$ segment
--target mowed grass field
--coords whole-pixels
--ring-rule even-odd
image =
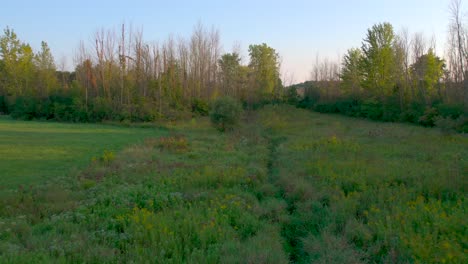
[[[0,190],[0,262],[4,263],[130,263],[408,263],[467,263],[468,247],[467,215],[468,139],[465,135],[446,135],[437,130],[402,124],[380,123],[331,115],[318,114],[285,106],[267,106],[256,112],[247,113],[240,127],[233,132],[222,134],[215,130],[205,118],[168,125],[166,129],[143,130],[102,126],[74,125],[75,130],[90,131],[88,145],[74,156],[84,164],[74,172],[44,176],[39,182],[31,175],[14,174],[25,182],[34,181],[31,188],[8,189]],[[21,135],[22,127],[37,126],[30,136],[40,138],[41,128],[64,126],[65,131],[70,125],[4,121],[5,126]],[[116,130],[121,143],[117,145],[115,157],[102,152],[117,141],[100,135],[99,129]],[[83,135],[79,133],[62,140],[66,147],[80,146],[75,139]],[[17,171],[9,167],[17,163],[2,161],[2,169]],[[65,167],[66,159],[47,161]],[[118,151],[132,136],[135,143]],[[48,166],[37,169],[44,175],[49,175]],[[50,140],[43,148],[55,148]],[[16,154],[19,160],[27,156]]]
[[[126,145],[142,142],[145,137],[154,136],[154,129],[146,129],[128,128],[106,125],[84,124],[69,124],[42,122],[29,122],[12,120],[6,117],[0,117],[0,189],[15,187],[22,185],[29,186],[59,177],[65,176],[73,170],[81,169],[91,162],[92,157],[99,157],[106,150],[112,152],[120,151]]]

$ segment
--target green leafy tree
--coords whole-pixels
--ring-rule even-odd
[[[279,76],[279,54],[273,49],[264,43],[260,45],[250,45],[249,48],[250,60],[249,67],[251,68],[254,75],[254,84],[256,89],[260,94],[262,96],[276,96],[280,94],[281,88],[281,82]]]
[[[349,50],[345,56],[344,56],[342,65],[341,78],[343,82],[342,87],[345,93],[358,95],[361,90],[361,85],[363,78],[362,66],[363,54],[360,49],[353,48]]]
[[[18,60],[20,56],[21,52],[22,45],[14,31],[7,27],[4,31],[4,35],[0,39],[0,55],[2,59],[2,73],[1,71],[2,78],[0,79],[3,90],[7,95],[12,95],[16,93],[15,89],[19,86],[19,77]]]
[[[32,88],[34,84],[34,76],[35,68],[33,62],[34,55],[32,49],[29,44],[22,43],[18,38],[14,31],[7,27],[4,31],[4,35],[0,39],[0,55],[3,61],[2,72],[2,76],[5,76],[1,80],[3,89],[6,94],[12,96],[32,95]]]
[[[218,63],[221,70],[221,77],[222,85],[224,92],[228,95],[237,97],[239,93],[240,84],[241,78],[241,65],[240,63],[241,59],[238,53],[229,53],[225,54],[219,59]]]
[[[46,42],[42,41],[41,44],[41,50],[34,57],[34,62],[36,66],[37,70],[37,85],[38,91],[40,96],[46,96],[50,90],[58,86],[58,81],[56,75],[56,68],[53,56]]]
[[[444,60],[435,55],[434,51],[431,49],[429,49],[428,53],[423,55],[417,59],[415,63],[411,67],[411,71],[414,79],[416,83],[415,85],[419,87],[419,90],[427,104],[431,99],[439,93],[436,88],[440,83],[440,81],[444,75],[445,71],[445,64]]]
[[[395,56],[393,48],[393,44],[395,36],[392,25],[388,23],[376,24],[370,29],[368,29],[367,35],[363,42],[362,49],[364,54],[363,65],[364,81],[363,83],[365,88],[372,93],[383,96],[392,94],[395,82],[394,81],[394,70]]]

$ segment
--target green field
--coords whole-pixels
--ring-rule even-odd
[[[225,134],[217,132],[204,118],[168,125],[166,129],[143,129],[88,125],[69,125],[50,123],[0,121],[0,142],[2,183],[11,186],[0,191],[0,263],[17,263],[270,263],[466,263],[468,252],[467,213],[468,139],[465,135],[444,134],[437,130],[402,124],[380,123],[331,115],[318,114],[285,106],[268,106],[259,111],[247,113],[240,128]],[[103,153],[104,149],[116,151],[116,156]],[[10,187],[21,183],[33,186],[16,188]]]
[[[142,142],[145,137],[154,136],[155,129],[140,129],[88,124],[65,124],[57,123],[16,121],[3,117],[0,121],[0,189],[14,187],[20,185],[28,185],[35,184],[58,177],[63,176],[76,169],[81,169],[89,163],[93,157],[99,156],[106,150],[115,152],[127,145]]]

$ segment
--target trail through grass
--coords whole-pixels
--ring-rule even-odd
[[[463,263],[467,261],[467,215],[468,138],[462,135],[444,135],[436,130],[400,124],[378,123],[337,116],[316,114],[286,106],[268,106],[257,112],[249,112],[240,128],[231,133],[220,133],[210,126],[207,119],[194,119],[190,122],[174,123],[164,130],[151,130],[152,136],[117,153],[115,158],[101,152],[99,158],[89,163],[75,173],[15,190],[0,190],[0,262],[22,263],[35,262],[85,262],[89,263],[122,262],[185,263]],[[126,135],[137,130],[99,126]],[[80,129],[90,129],[99,137],[95,127],[75,126]],[[45,125],[43,130],[56,129],[58,124]],[[98,151],[103,146],[94,146],[90,140],[89,147]]]
[[[468,138],[462,135],[443,135],[437,130],[399,124],[378,123],[335,116],[310,113],[295,109],[282,107],[268,107],[263,110],[260,119],[278,135],[288,139],[277,147],[278,184],[289,207],[289,218],[283,222],[283,236],[290,244],[286,249],[292,261],[300,263],[357,263],[361,262],[394,263],[416,262],[427,263],[464,263],[467,259],[467,228],[466,202],[468,169]]]

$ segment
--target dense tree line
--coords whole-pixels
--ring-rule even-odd
[[[220,32],[214,29],[208,30],[201,25],[196,26],[190,38],[168,38],[161,43],[145,42],[142,31],[123,25],[117,31],[100,29],[94,34],[92,44],[88,46],[81,42],[75,57],[76,66],[73,72],[58,71],[47,43],[43,41],[41,50],[35,54],[30,45],[21,41],[12,29],[6,28],[0,39],[0,112],[9,113],[14,117],[27,119],[38,118],[72,121],[98,121],[107,119],[137,121],[149,121],[161,118],[175,118],[190,111],[206,114],[211,100],[226,95],[237,98],[250,106],[262,100],[271,100],[281,96],[282,86],[279,74],[279,55],[274,49],[265,44],[249,46],[250,63],[242,65],[239,52],[221,54]]]
[[[406,28],[399,33],[395,33],[393,26],[389,23],[380,23],[369,28],[360,48],[349,49],[342,59],[341,64],[317,59],[312,74],[312,81],[293,86],[294,89],[300,88],[305,90],[305,98],[300,102],[301,106],[323,112],[341,113],[346,115],[370,118],[375,120],[412,122],[428,126],[438,125],[445,128],[468,132],[468,45],[466,31],[468,27],[462,23],[460,7],[461,1],[453,1],[451,6],[452,14],[449,37],[448,54],[446,59],[439,57],[435,52],[435,40],[428,42],[421,33],[416,33],[411,38]]]

